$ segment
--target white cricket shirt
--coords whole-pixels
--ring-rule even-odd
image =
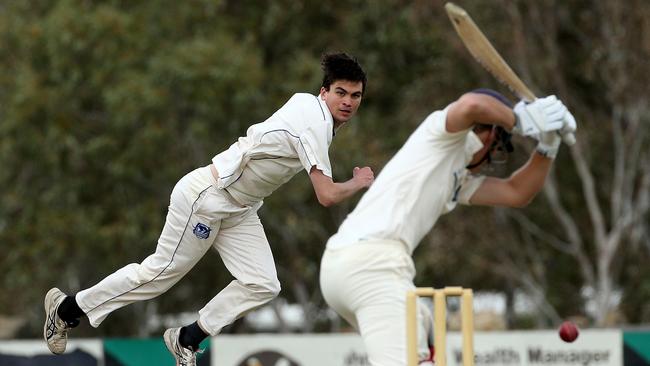
[[[309,173],[314,165],[327,176],[332,177],[331,168],[328,152],[333,136],[333,118],[325,102],[318,96],[306,93],[296,93],[281,108],[265,121],[249,127],[245,136],[240,138],[225,151],[215,156],[212,161],[219,173],[218,188],[225,188],[239,203],[246,204],[260,201],[289,180],[303,168]]]
[[[355,244],[361,241],[375,239],[397,241],[404,243],[411,254],[422,239],[431,229],[440,216],[454,209],[457,203],[468,204],[470,199],[485,177],[471,175],[466,168],[474,153],[480,150],[483,145],[478,136],[470,130],[453,133],[447,132],[445,126],[448,107],[428,116],[411,135],[401,149],[386,165],[355,208],[346,218],[335,235],[331,237],[327,244],[327,248],[336,248]]]

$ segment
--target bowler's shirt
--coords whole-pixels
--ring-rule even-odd
[[[250,126],[245,136],[240,138],[225,151],[215,156],[212,160],[219,173],[218,186],[227,190],[239,203],[248,204],[261,201],[303,169],[309,173],[314,166],[327,176],[332,177],[331,167],[328,152],[334,133],[332,116],[325,102],[318,96],[305,93],[296,93],[283,106],[264,122]]]
[[[466,168],[474,153],[484,147],[478,136],[470,130],[453,133],[446,132],[447,107],[428,116],[412,134],[401,149],[386,165],[355,208],[346,218],[335,235],[328,240],[327,248],[336,248],[374,239],[397,241],[402,242],[411,253],[430,230],[440,216],[454,209],[457,203],[468,204],[471,197],[483,181],[484,177],[474,176]]]

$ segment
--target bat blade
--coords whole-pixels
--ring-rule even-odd
[[[457,33],[470,53],[489,73],[506,86],[517,96],[521,99],[527,102],[531,102],[536,99],[535,95],[525,84],[510,67],[464,9],[454,3],[448,2],[445,6],[446,11]],[[565,143],[572,146],[575,141],[574,134],[567,134],[563,136]]]
[[[487,38],[464,9],[450,2],[445,5],[446,11],[454,27],[467,49],[478,62],[499,81],[511,89],[512,92],[520,98],[529,102],[536,98],[534,94],[519,78],[505,61]]]

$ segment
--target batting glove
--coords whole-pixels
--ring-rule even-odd
[[[555,159],[562,141],[562,137],[559,131],[550,131],[548,132],[544,132],[531,136],[537,140],[538,140],[538,144],[535,150],[540,154],[550,159]]]
[[[566,115],[565,113],[564,120],[565,124],[560,131],[564,142],[568,145],[573,145],[575,142],[575,138],[574,134],[577,128],[577,124],[575,119],[573,115],[567,110]]]
[[[537,99],[529,104],[524,101],[521,101],[515,105],[514,112],[516,118],[516,122],[512,132],[523,136],[531,136],[545,132],[558,130],[563,128],[566,124],[564,118],[568,111],[564,104],[553,95],[547,97]]]

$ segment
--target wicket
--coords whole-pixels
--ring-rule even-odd
[[[417,288],[407,293],[406,302],[406,326],[407,366],[417,366],[419,362],[418,355],[417,328],[417,300],[419,296],[427,297],[431,297],[433,301],[434,313],[433,322],[434,330],[435,366],[446,366],[446,296],[456,296],[461,297],[461,304],[460,308],[461,314],[462,352],[462,358],[463,366],[474,366],[473,329],[473,293],[471,289],[465,289],[461,287],[446,287],[442,289],[429,288]]]

